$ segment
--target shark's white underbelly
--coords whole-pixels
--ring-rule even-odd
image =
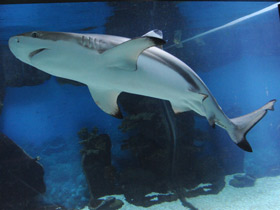
[[[166,65],[146,55],[141,54],[138,58],[137,63],[137,70],[127,71],[129,70],[111,69],[106,69],[106,61],[99,59],[98,55],[94,55],[89,51],[81,51],[77,50],[72,52],[62,51],[55,53],[48,51],[43,52],[33,59],[34,64],[38,60],[37,66],[41,69],[51,74],[80,82],[94,88],[109,89],[121,92],[125,92],[152,97],[170,101],[173,106],[182,111],[192,110],[205,117],[205,111],[201,103],[201,97],[198,97],[198,93],[192,92],[195,88],[189,83],[178,73],[173,69]],[[207,92],[199,78],[195,83],[202,89],[203,93]],[[47,59],[37,59],[42,56],[47,57]]]
[[[92,54],[92,51],[85,50],[77,50],[69,52],[64,50],[54,53],[51,51],[45,51],[35,57],[32,61],[34,63],[41,69],[51,74],[80,82],[94,88],[109,89],[115,90],[121,92],[125,92],[152,97],[170,101],[173,106],[182,111],[192,110],[205,117],[205,111],[201,103],[201,99],[198,94],[193,92],[195,88],[189,83],[178,73],[173,69],[166,65],[146,55],[141,54],[138,58],[137,63],[137,70],[130,71],[111,68],[112,69],[106,69],[106,61],[100,59],[98,54]],[[199,79],[195,82],[202,90],[202,91],[208,95],[207,90]],[[48,59],[40,59],[41,55]]]
[[[201,98],[197,98],[198,94],[188,90],[194,89],[191,84],[186,81],[181,75],[166,65],[144,55],[140,55],[137,62],[137,71],[115,70],[101,69],[98,74],[94,70],[91,78],[87,77],[83,83],[93,86],[117,90],[121,92],[125,92],[147,96],[170,101],[173,106],[177,107],[181,110],[193,110],[199,114],[205,116],[201,103]]]

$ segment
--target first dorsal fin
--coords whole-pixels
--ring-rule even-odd
[[[143,35],[142,37],[151,37],[163,40],[163,34],[161,30],[155,29]],[[164,42],[163,44],[160,45],[157,45],[157,47],[160,47],[158,48],[163,49],[163,45],[164,44],[166,43]]]
[[[150,31],[142,36],[143,37],[152,37],[160,39],[163,39],[163,34],[161,30],[155,29],[151,31]]]

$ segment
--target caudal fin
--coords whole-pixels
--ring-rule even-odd
[[[267,113],[267,110],[274,110],[274,104],[276,101],[275,99],[270,101],[262,107],[255,111],[246,115],[239,117],[231,119],[231,122],[235,125],[233,130],[228,132],[234,142],[242,149],[248,152],[252,152],[252,149],[250,145],[246,139],[246,135]]]

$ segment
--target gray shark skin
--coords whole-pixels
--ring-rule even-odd
[[[209,123],[212,127],[218,125],[227,131],[232,141],[245,151],[252,152],[252,149],[246,139],[247,132],[258,122],[264,117],[268,110],[274,110],[273,106],[276,100],[272,100],[257,110],[249,114],[236,118],[230,119],[226,116],[205,84],[191,68],[179,59],[166,52],[158,47],[165,43],[162,39],[162,33],[158,30],[154,30],[149,32],[141,37],[133,39],[115,36],[95,34],[84,34],[57,32],[47,32],[37,31],[20,34],[9,39],[9,48],[16,58],[43,71],[53,75],[77,81],[87,85],[96,104],[105,112],[118,118],[122,118],[117,102],[117,97],[121,92],[125,92],[152,97],[169,101],[175,113],[178,113],[192,110],[202,116],[206,117]]]

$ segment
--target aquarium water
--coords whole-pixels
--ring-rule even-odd
[[[0,4],[0,210],[23,210],[56,209],[79,210],[93,209],[98,210],[127,209],[182,210],[280,210],[280,119],[279,109],[280,87],[280,26],[279,3],[272,1],[149,1],[58,2],[23,3],[18,2]],[[81,80],[52,71],[51,61],[45,62],[43,69],[37,69],[35,63],[26,64],[20,55],[15,53],[9,40],[12,36],[19,42],[26,37],[39,40],[40,36],[51,40],[54,46],[59,47],[59,43],[76,41],[87,53],[77,52],[73,58],[66,56],[79,48],[62,49],[54,58],[69,65],[65,69],[75,67],[75,75],[79,75],[107,90],[111,84],[102,85],[101,79],[87,72],[99,60],[89,56],[92,50],[98,48],[97,54],[107,56],[104,62],[92,71],[97,71],[114,59],[116,63],[128,60],[132,62],[121,66],[110,66],[111,73],[103,74],[117,84],[137,91],[119,91],[116,98],[118,106],[112,113],[107,92],[95,92]],[[242,116],[259,109],[260,115],[267,115],[263,118],[249,117],[248,123],[255,127],[244,128],[244,124],[240,123],[238,129],[243,129],[253,152],[249,152],[248,146],[234,141],[235,137],[231,136],[220,127],[214,115],[203,117],[196,113],[202,110],[206,113],[211,104],[202,105],[212,95],[225,114],[230,118]],[[172,93],[171,99],[183,100],[179,93],[170,91],[171,84],[180,85],[183,81],[193,88],[185,90],[198,95],[187,98],[191,111],[177,107],[164,96]],[[177,58],[187,65],[195,72],[187,76],[174,63],[177,77],[156,66],[167,65],[173,59]],[[148,47],[142,49],[142,43],[134,46],[141,49],[135,59],[131,45],[120,48],[120,40],[132,43],[136,40],[149,40]],[[161,65],[154,65],[144,53],[155,45],[161,57],[157,58]],[[146,76],[130,77],[141,69],[140,65],[146,58],[147,75],[155,78],[146,81]],[[52,50],[42,46],[28,53],[29,58],[46,54]],[[209,90],[208,95],[195,90],[202,83],[192,80],[197,74]],[[72,37],[72,33],[82,34],[80,39]],[[52,32],[66,32],[70,34],[64,36]],[[202,97],[198,104],[192,97]],[[161,82],[157,74],[166,79],[165,83]],[[125,38],[108,37],[103,35],[112,35]],[[267,108],[258,109],[268,102]],[[177,80],[178,75],[186,80]],[[162,50],[170,54],[161,55]],[[180,113],[174,114],[177,108]],[[44,73],[44,68],[50,69]]]

